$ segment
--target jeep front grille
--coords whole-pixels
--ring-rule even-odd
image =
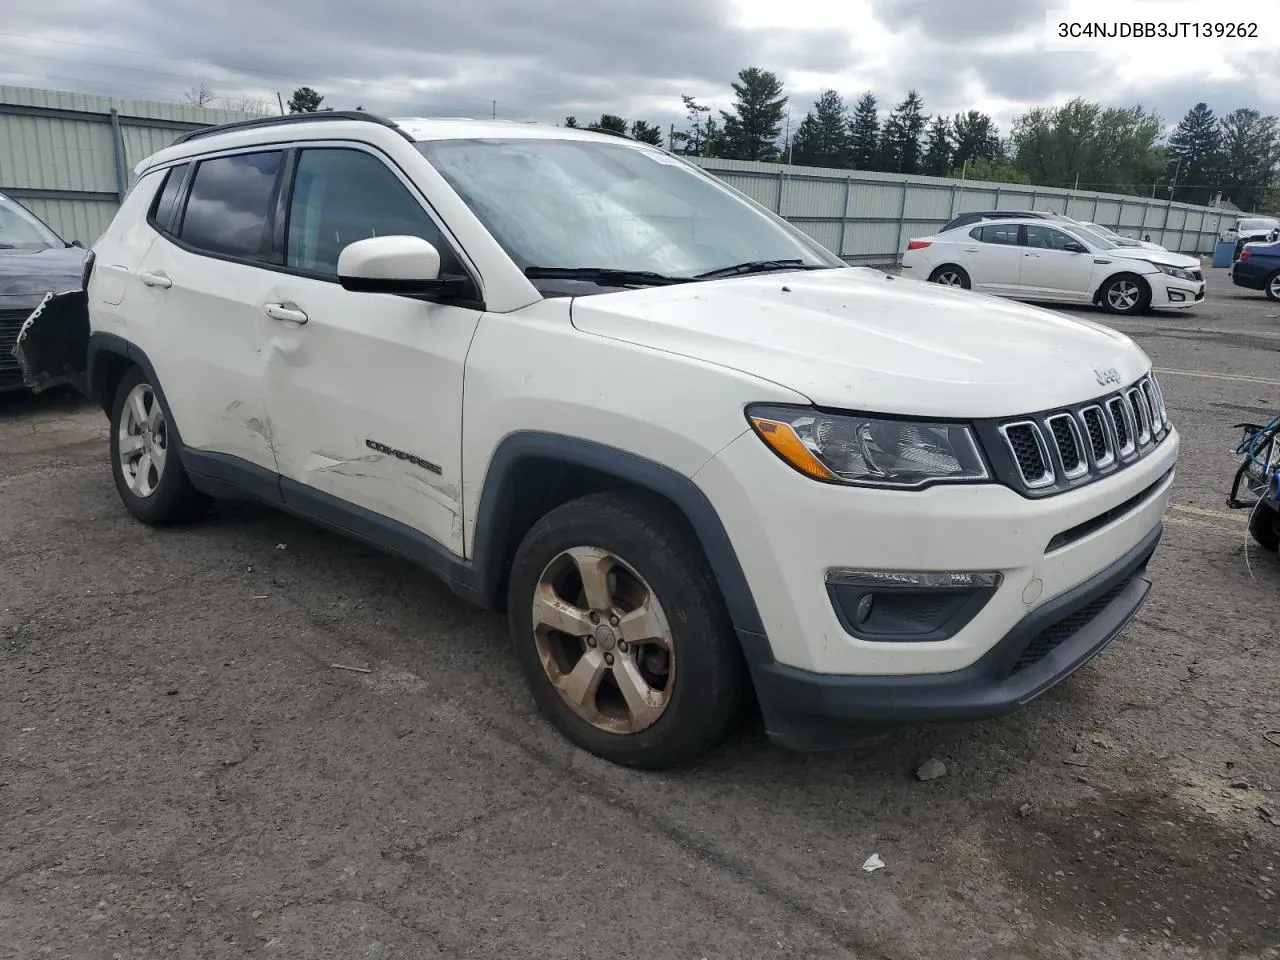
[[[1149,375],[1115,392],[1067,407],[1000,422],[991,425],[1010,462],[1005,470],[999,462],[996,471],[1007,482],[1028,495],[1041,496],[1074,488],[1140,460],[1161,444],[1171,430],[1160,387],[1154,376]],[[989,438],[993,435],[979,427]]]

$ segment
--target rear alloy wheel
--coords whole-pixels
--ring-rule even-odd
[[[951,263],[937,268],[932,272],[929,278],[930,281],[942,285],[959,287],[963,289],[970,289],[971,285],[970,277],[964,269]]]
[[[118,493],[130,513],[142,522],[153,525],[164,525],[192,520],[208,511],[211,500],[192,487],[184,470],[165,408],[155,387],[136,366],[125,374],[117,390],[111,413],[110,449],[113,473]]]
[[[740,715],[746,687],[745,665],[722,600],[696,541],[665,503],[638,493],[614,492],[583,497],[552,510],[535,525],[518,548],[511,572],[507,606],[514,649],[537,705],[570,741],[606,760],[627,766],[656,769],[688,761],[719,743]]]
[[[1268,277],[1264,290],[1268,298],[1274,301],[1280,301],[1280,270]]]
[[[1150,304],[1151,295],[1149,287],[1139,278],[1133,275],[1121,275],[1108,280],[1101,291],[1101,301],[1104,309],[1113,314],[1130,315],[1144,312]]]

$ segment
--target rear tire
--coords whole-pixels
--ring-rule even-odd
[[[1150,307],[1152,294],[1148,283],[1137,275],[1125,273],[1109,278],[1103,285],[1099,293],[1099,300],[1104,310],[1115,315],[1134,315],[1146,312]]]
[[[134,367],[125,373],[117,388],[110,413],[110,451],[113,475],[118,493],[125,506],[135,518],[148,525],[161,526],[191,521],[205,514],[210,507],[211,499],[193,488],[186,474],[157,386],[150,382],[141,369]]]
[[[1271,301],[1280,301],[1280,271],[1276,271],[1268,277],[1263,288],[1266,295]]]
[[[971,288],[971,279],[968,273],[960,266],[953,264],[946,264],[934,269],[927,280],[941,285],[954,286],[967,290]]]
[[[538,707],[570,742],[608,761],[629,767],[659,769],[690,761],[718,744],[738,721],[746,698],[746,666],[718,589],[696,541],[675,512],[662,501],[636,492],[609,492],[587,496],[555,508],[534,525],[517,550],[510,575],[508,615],[514,652]]]
[[[1280,546],[1280,514],[1267,505],[1260,505],[1253,511],[1249,524],[1249,531],[1254,540],[1265,549],[1275,553]]]

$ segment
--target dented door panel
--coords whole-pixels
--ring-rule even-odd
[[[462,550],[461,445],[463,371],[466,355],[481,314],[475,310],[392,296],[349,292],[334,283],[277,274],[272,302],[293,304],[308,316],[304,325],[275,319],[266,340],[264,379],[268,409],[282,476],[416,529],[460,555]]]
[[[191,253],[166,238],[159,237],[140,266],[128,296],[129,336],[149,357],[164,380],[161,385],[186,447],[229,455],[274,472],[277,467],[262,383],[266,354],[264,347],[269,322],[260,306],[276,277],[270,270]],[[141,275],[166,281],[168,285],[142,282]]]

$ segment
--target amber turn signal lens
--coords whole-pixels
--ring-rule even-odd
[[[753,416],[751,421],[758,434],[771,449],[796,469],[809,476],[821,480],[836,480],[837,478],[804,444],[789,423]]]

